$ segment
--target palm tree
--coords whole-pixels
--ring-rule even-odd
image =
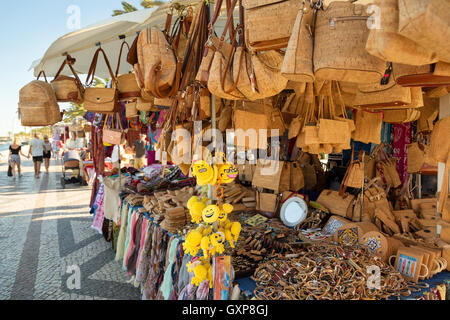
[[[123,10],[114,10],[112,16],[116,16],[131,12],[137,11],[137,8],[135,7],[131,4],[125,1],[122,1],[121,5],[122,3]]]
[[[156,6],[159,6],[165,3],[164,1],[152,0],[142,0],[141,2],[141,6],[145,8],[152,8]]]
[[[113,16],[116,16],[136,11],[138,9],[128,2],[124,1],[122,1],[121,5],[122,3],[123,10],[114,10],[113,12]],[[151,8],[157,6],[158,6],[164,3],[164,1],[154,0],[142,0],[140,5],[144,8]]]

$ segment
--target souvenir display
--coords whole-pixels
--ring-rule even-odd
[[[219,0],[194,3],[183,1],[164,4],[142,23],[126,31],[117,22],[105,44],[92,32],[89,61],[83,61],[86,48],[71,47],[50,66],[60,67],[52,83],[36,80],[23,87],[19,95],[19,115],[23,126],[51,126],[63,119],[57,102],[83,103],[88,124],[73,122],[74,130],[91,142],[82,161],[68,159],[85,173],[91,186],[92,228],[112,244],[116,261],[145,300],[220,300],[243,299],[268,300],[327,300],[412,299],[433,280],[447,277],[450,269],[450,208],[448,179],[450,164],[450,118],[448,114],[450,83],[450,2],[431,0],[374,0],[375,7],[361,1]],[[443,287],[432,287],[422,299],[442,297]],[[381,284],[376,290],[368,284],[372,281],[371,270],[379,272]],[[105,86],[94,79],[101,74],[111,77]],[[114,74],[107,56],[119,59]],[[87,73],[85,90],[77,75]],[[61,75],[66,64],[74,77]],[[102,54],[106,63],[97,61]],[[128,47],[129,36],[135,41]],[[123,51],[128,48],[126,63]]]

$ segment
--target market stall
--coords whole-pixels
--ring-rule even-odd
[[[147,300],[235,300],[239,299],[280,300],[418,299],[445,300],[450,278],[450,204],[448,197],[450,134],[450,47],[445,35],[450,32],[450,4],[433,1],[374,0],[370,1],[288,1],[218,0],[213,3],[200,1],[172,2],[157,9],[130,28],[110,32],[122,38],[112,47],[104,46],[101,39],[87,40],[78,48],[64,51],[63,43],[55,44],[35,70],[37,75],[45,68],[46,60],[55,62],[53,51],[67,52],[61,68],[68,64],[75,78],[56,76],[51,85],[42,81],[33,83],[54,91],[53,98],[43,107],[49,114],[42,122],[55,122],[56,101],[83,101],[90,125],[93,228],[104,235],[116,253],[116,258]],[[92,80],[98,75],[112,78],[107,87],[94,87]],[[31,107],[24,98],[18,106],[25,124]],[[81,85],[75,70],[88,74],[85,86]],[[141,137],[145,137],[145,152],[139,149]],[[89,61],[75,54],[89,52]],[[139,165],[144,156],[147,162],[143,168]],[[105,159],[111,159],[111,166],[105,166]]]

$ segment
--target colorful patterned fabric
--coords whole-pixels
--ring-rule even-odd
[[[406,182],[408,174],[407,171],[407,145],[411,143],[411,128],[410,123],[403,123],[401,124],[394,124],[393,156],[398,159],[396,168],[403,185]]]

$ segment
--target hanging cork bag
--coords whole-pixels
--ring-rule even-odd
[[[371,28],[366,45],[366,50],[372,55],[386,61],[402,63],[410,65],[415,65],[419,66],[437,62],[438,60],[435,53],[428,47],[424,47],[410,39],[398,34],[399,17],[398,0],[375,0],[374,3],[380,9],[375,19],[379,19],[380,28]]]
[[[373,83],[378,81],[382,78],[386,66],[385,61],[371,55],[365,50],[369,30],[366,23],[368,18],[365,6],[344,1],[336,1],[331,3],[325,10],[318,11],[315,29],[314,44],[314,70],[316,79],[345,81],[359,83]]]
[[[414,41],[424,47],[433,49],[441,61],[450,62],[450,18],[450,2],[439,0],[398,0],[399,12],[399,34],[404,36]]]
[[[312,28],[314,16],[314,11],[307,5],[300,7],[298,12],[291,36],[290,37],[283,63],[281,68],[281,72],[284,77],[290,80],[300,82],[314,82],[314,75],[312,62],[313,54],[313,39]]]

